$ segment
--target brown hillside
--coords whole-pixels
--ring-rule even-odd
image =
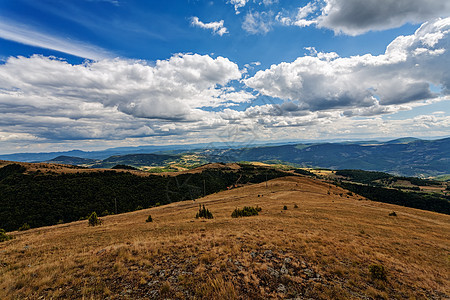
[[[104,217],[102,226],[90,227],[84,221],[12,233],[16,239],[0,243],[0,299],[48,299],[52,298],[119,299],[266,299],[270,298],[327,299],[381,299],[386,298],[441,299],[450,297],[450,216],[364,200],[341,189],[316,180],[299,177],[286,177],[262,183],[214,194],[196,201],[182,202],[121,215]],[[259,205],[262,209],[259,215],[237,219],[231,218],[232,211],[237,207]],[[213,220],[194,219],[200,202],[214,214]],[[373,278],[369,269],[371,265],[384,266],[386,280]],[[145,223],[149,214],[154,222]],[[398,216],[388,216],[394,210]]]
[[[26,173],[41,172],[45,174],[60,174],[65,173],[63,174],[78,173],[90,173],[106,171],[125,172],[132,173],[138,175],[144,175],[150,173],[140,171],[130,170],[125,170],[103,169],[93,169],[80,167],[72,165],[61,164],[49,163],[32,163],[22,162],[8,161],[0,160],[0,168],[10,164],[18,164],[26,168]]]
[[[163,176],[175,176],[180,174],[189,173],[187,174],[200,173],[207,169],[215,169],[236,171],[242,168],[236,163],[209,163],[192,169],[175,172],[163,172],[153,173],[146,171],[122,169],[86,168],[72,165],[49,163],[34,163],[20,162],[0,160],[0,168],[10,164],[18,164],[26,168],[26,173],[40,172],[46,174],[60,174],[83,173],[91,173],[108,171],[117,172],[122,172],[131,173],[140,176],[158,175]]]

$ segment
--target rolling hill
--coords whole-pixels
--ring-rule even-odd
[[[0,243],[0,299],[44,298],[85,299],[266,299],[383,299],[399,298],[424,299],[442,299],[450,297],[449,254],[450,216],[371,201],[319,180],[297,176],[280,178],[213,194],[195,201],[185,201],[119,215],[103,217],[101,226],[89,227],[87,220],[11,233],[14,239]],[[246,206],[258,206],[262,209],[258,216],[239,218],[230,217],[233,210]],[[211,220],[195,219],[199,204],[205,205],[215,216]],[[145,221],[150,214],[154,222]],[[397,216],[390,216],[394,210]]]

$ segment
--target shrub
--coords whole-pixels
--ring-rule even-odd
[[[396,212],[394,211],[390,213],[389,212],[389,216],[397,216]]]
[[[369,271],[371,275],[372,279],[386,280],[386,272],[384,266],[375,264],[369,266]]]
[[[141,210],[144,208],[140,205],[138,205],[135,210],[138,211],[136,210]]]
[[[13,238],[5,233],[7,232],[3,229],[0,229],[0,242],[6,241],[11,239]]]
[[[196,213],[196,218],[199,218],[212,219],[213,217],[212,213],[207,209],[206,209],[204,205],[199,205],[199,210],[197,214]]]
[[[284,207],[283,205],[283,210],[287,210],[288,209],[286,205]]]
[[[21,231],[25,231],[30,229],[30,225],[27,223],[25,223],[17,230]]]
[[[241,217],[251,216],[256,215],[262,210],[261,208],[257,206],[255,207],[250,207],[246,206],[242,209],[240,209],[236,208],[233,212],[231,216],[234,218]]]
[[[111,214],[108,210],[104,210],[101,214],[100,216],[104,216],[111,215]]]
[[[101,225],[102,222],[98,217],[96,213],[97,212],[93,212],[89,217],[88,220],[89,226],[94,226]]]
[[[146,222],[153,222],[153,220],[150,214],[146,220]]]
[[[296,204],[295,203],[294,208],[298,208],[298,205]]]

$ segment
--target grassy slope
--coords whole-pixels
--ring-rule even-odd
[[[202,298],[209,299],[309,297],[317,299],[341,299],[369,297],[428,298],[444,298],[450,296],[449,257],[450,216],[364,200],[356,196],[347,196],[346,191],[316,180],[298,177],[287,177],[270,181],[268,187],[263,183],[214,194],[194,202],[183,202],[121,215],[104,217],[104,225],[89,228],[86,221],[13,233],[15,239],[0,244],[0,299],[7,299],[43,296],[47,298],[131,298]],[[259,216],[236,219],[230,217],[233,208],[257,204],[263,209]],[[387,281],[372,279],[368,269],[371,264],[381,264],[387,269]],[[207,221],[194,219],[199,203],[205,204],[212,212],[215,218]],[[150,213],[154,223],[144,222]],[[387,216],[394,209],[398,217]],[[289,210],[281,210],[285,204]]]

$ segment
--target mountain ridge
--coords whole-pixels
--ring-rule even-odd
[[[197,163],[251,161],[288,163],[301,167],[310,167],[335,169],[360,169],[370,171],[380,171],[402,176],[429,177],[450,174],[450,138],[446,138],[434,140],[424,140],[408,137],[383,142],[365,141],[334,143],[291,143],[278,145],[268,144],[242,148],[236,147],[196,148],[196,145],[185,146],[186,148],[193,147],[189,150],[174,149],[152,148],[154,153],[142,153],[151,149],[143,146],[136,149],[124,148],[125,154],[108,150],[97,152],[84,152],[80,150],[74,150],[50,159],[46,159],[59,153],[44,153],[42,162],[55,162],[99,168],[110,168],[117,164],[128,165],[135,167],[166,167],[172,163],[180,163],[184,155],[196,155]],[[41,154],[16,154],[24,160],[35,160]],[[130,151],[137,151],[140,153],[127,153]],[[0,159],[5,159],[4,155],[0,155]]]

